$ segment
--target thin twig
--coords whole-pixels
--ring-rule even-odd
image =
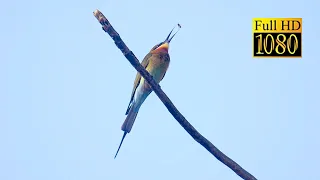
[[[92,13],[98,20],[102,26],[102,29],[109,34],[114,41],[116,45],[121,51],[127,59],[148,83],[151,87],[155,93],[167,108],[168,110],[179,123],[193,138],[195,140],[199,143],[205,148],[220,161],[234,171],[238,175],[242,178],[246,180],[256,180],[256,178],[227,156],[223,153],[217,148],[208,140],[197,131],[185,118],[178,110],[167,96],[162,90],[158,83],[157,84],[150,74],[143,68],[134,54],[133,54],[122,40],[118,33],[116,32],[110,23],[102,13],[98,9]]]

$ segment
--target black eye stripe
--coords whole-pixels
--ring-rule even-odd
[[[152,50],[154,50],[161,46],[161,45],[165,43],[162,42],[158,44],[153,47]]]

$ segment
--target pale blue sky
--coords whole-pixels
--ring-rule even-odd
[[[1,27],[0,40],[0,81],[2,85],[0,92],[0,180],[43,180],[134,179],[216,179],[237,180],[241,178],[217,160],[187,134],[174,119],[153,92],[142,106],[132,131],[126,138],[117,158],[113,159],[123,133],[120,129],[131,93],[135,70],[116,47],[110,37],[102,31],[92,12],[97,8],[103,12],[136,56],[141,60],[155,44],[163,40],[174,25],[179,22],[183,27],[172,42],[170,47],[171,63],[165,78],[161,83],[163,89],[190,123],[222,151],[259,179],[319,180],[320,125],[319,46],[319,1],[276,0],[266,1],[213,1],[209,0],[185,1],[113,1],[107,0],[85,1],[42,1],[38,0],[24,1],[1,1],[0,12]],[[303,17],[303,59],[252,59],[252,21],[253,17]]]

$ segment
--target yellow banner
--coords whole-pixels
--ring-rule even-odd
[[[253,18],[252,29],[253,27],[253,32],[279,32],[295,33],[302,32],[302,18]]]

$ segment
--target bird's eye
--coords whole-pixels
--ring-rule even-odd
[[[161,46],[163,43],[164,42],[162,42],[158,44],[153,47],[152,50],[154,50]]]
[[[159,43],[156,48],[160,47],[163,43]]]

